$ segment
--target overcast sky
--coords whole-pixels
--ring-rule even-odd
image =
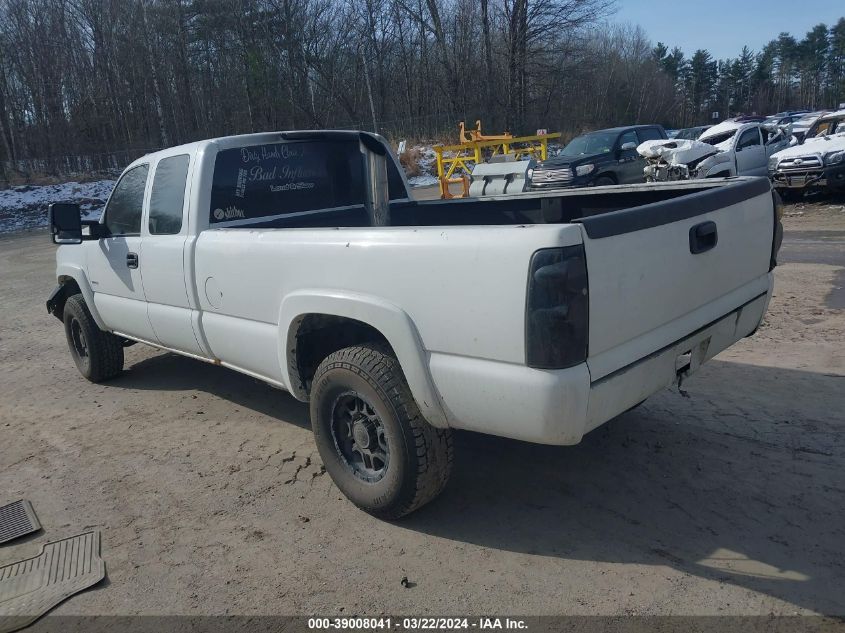
[[[845,15],[845,0],[764,0],[708,0],[702,1],[680,0],[618,0],[618,11],[615,17],[616,21],[637,24],[644,28],[654,43],[661,41],[669,47],[678,46],[689,56],[698,48],[708,49],[717,59],[737,56],[745,44],[756,53],[769,41],[785,30],[800,40],[810,28],[822,22],[830,26]]]

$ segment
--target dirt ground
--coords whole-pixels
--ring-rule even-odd
[[[128,349],[125,374],[108,384],[92,385],[77,375],[59,323],[45,312],[44,301],[54,285],[54,250],[44,232],[0,238],[0,504],[24,497],[31,500],[45,529],[28,539],[0,547],[0,565],[37,554],[41,544],[93,528],[100,529],[108,580],[60,605],[56,614],[556,614],[845,614],[845,345],[845,202],[844,198],[789,206],[785,220],[787,231],[770,311],[760,331],[719,356],[685,384],[689,397],[668,389],[569,447],[545,447],[467,433],[458,433],[456,470],[443,497],[400,523],[383,523],[353,508],[322,473],[305,406],[283,392],[237,373],[138,345]]]

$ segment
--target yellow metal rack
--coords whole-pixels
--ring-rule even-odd
[[[484,160],[496,155],[513,154],[516,160],[530,156],[544,161],[547,157],[547,146],[550,139],[560,138],[560,133],[515,137],[507,133],[502,135],[485,137],[481,133],[480,121],[476,121],[476,130],[465,131],[463,121],[459,124],[461,143],[453,145],[438,145],[433,147],[436,157],[437,174],[440,187],[441,198],[452,198],[467,197],[469,189],[469,176],[474,166]],[[462,184],[462,193],[455,195],[450,192],[450,184]],[[473,140],[464,140],[468,137]]]

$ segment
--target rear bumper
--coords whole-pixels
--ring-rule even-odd
[[[683,338],[629,364],[591,383],[584,434],[622,413],[661,389],[675,383],[678,377],[678,371],[689,365],[683,372],[684,377],[695,373],[701,365],[731,345],[754,332],[758,327],[767,308],[771,293],[771,285],[769,291],[760,295],[726,315]]]
[[[692,333],[597,380],[592,380],[586,363],[563,370],[537,370],[525,366],[433,353],[430,358],[430,370],[452,427],[544,444],[560,445],[577,444],[585,433],[622,413],[677,380],[678,358],[689,359],[684,375],[692,374],[706,361],[755,330],[761,321],[771,295],[771,274],[769,290]]]

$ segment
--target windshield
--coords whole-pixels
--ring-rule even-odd
[[[608,153],[612,151],[616,138],[616,134],[603,132],[597,132],[579,136],[574,139],[561,150],[561,155],[567,156],[590,155],[604,153]]]
[[[714,146],[725,142],[729,140],[735,136],[737,130],[734,130],[717,134],[703,138],[697,139]]]
[[[700,136],[704,129],[700,127],[695,127],[681,130],[676,134],[675,138],[681,140],[696,140]]]

